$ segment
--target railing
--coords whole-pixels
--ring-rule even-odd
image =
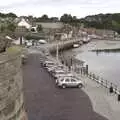
[[[106,88],[108,88],[111,93],[114,93],[120,95],[120,88],[115,84],[107,80],[106,80],[99,76],[91,72],[86,71],[86,69],[85,68],[81,68],[79,73],[82,75],[83,75],[96,82],[99,84],[100,84]]]

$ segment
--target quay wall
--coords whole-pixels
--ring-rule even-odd
[[[7,54],[6,52],[1,54],[0,55],[0,120],[26,120],[26,116],[24,106],[23,88],[23,80],[22,76],[21,61],[21,54],[20,52],[12,54]]]
[[[62,50],[64,50],[69,49],[73,47],[73,44],[80,42],[80,40],[71,40],[67,41],[59,41],[61,42],[57,41],[59,42],[50,46],[49,46],[48,50],[49,49],[51,53],[57,52],[56,51],[57,45],[58,43],[58,47],[59,51]]]

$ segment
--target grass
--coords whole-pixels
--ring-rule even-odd
[[[9,54],[14,54],[20,52],[21,52],[22,48],[21,46],[13,46],[8,48],[7,47],[6,52]]]

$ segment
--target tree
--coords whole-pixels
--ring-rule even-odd
[[[71,23],[72,22],[72,18],[71,14],[65,14],[61,16],[60,21],[64,23]]]
[[[51,22],[58,22],[59,20],[59,18],[57,17],[52,17],[50,18],[49,18]]]
[[[4,13],[0,13],[0,17],[4,18],[8,17],[15,18],[17,17],[17,15],[13,13],[9,13],[5,14]]]
[[[8,17],[16,18],[17,16],[17,15],[13,13],[9,13],[5,15]]]
[[[7,27],[8,30],[12,32],[15,32],[16,26],[14,23],[9,23]]]
[[[41,16],[43,17],[39,18],[44,22],[45,22],[49,20],[48,15],[45,14]]]
[[[6,21],[2,23],[0,27],[0,32],[3,33],[11,33],[15,32],[16,26],[16,24],[12,22]]]

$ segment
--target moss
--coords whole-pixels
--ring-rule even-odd
[[[21,52],[22,48],[21,46],[13,46],[8,48],[7,47],[6,52],[9,54],[14,54],[20,52]]]

